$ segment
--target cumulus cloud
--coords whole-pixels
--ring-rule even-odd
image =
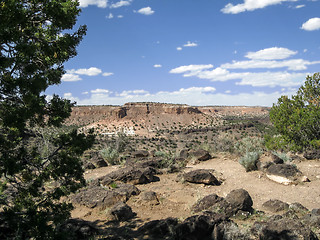
[[[203,106],[208,105],[253,106],[271,106],[282,95],[289,95],[295,94],[295,90],[289,90],[280,92],[276,91],[271,93],[267,93],[255,91],[256,92],[249,93],[231,94],[229,90],[225,93],[216,93],[214,88],[210,86],[206,87],[196,87],[184,88],[174,91],[160,91],[152,94],[144,90],[123,91],[123,93],[111,95],[109,90],[104,93],[87,95],[89,96],[84,99],[80,99],[68,94],[68,98],[73,101],[76,101],[78,105],[97,105],[106,104],[121,105],[129,101],[136,102],[159,102],[195,105],[199,105]]]
[[[197,43],[188,41],[187,43],[182,46],[186,47],[196,47],[199,45]]]
[[[73,82],[82,80],[78,75],[70,73],[67,73],[63,75],[61,79],[61,81],[66,82]]]
[[[169,73],[177,74],[181,74],[185,77],[195,77],[200,79],[204,79],[212,81],[223,81],[236,80],[238,85],[249,85],[255,87],[273,87],[277,86],[288,87],[295,87],[301,85],[306,75],[311,74],[307,72],[294,72],[296,71],[307,70],[308,65],[320,64],[320,61],[310,61],[302,59],[285,59],[298,53],[297,52],[284,48],[273,47],[265,49],[255,52],[249,52],[245,57],[250,58],[250,60],[242,61],[234,61],[230,63],[221,64],[219,67],[214,68],[212,64],[202,65],[186,65],[171,69]],[[286,70],[272,72],[268,69],[277,69],[286,68]],[[257,71],[244,72],[243,69],[252,69]],[[239,69],[242,71],[235,71]]]
[[[155,63],[154,68],[161,68],[163,66],[160,64],[156,64]]]
[[[268,48],[260,50],[256,52],[248,52],[246,56],[247,58],[251,59],[268,60],[281,59],[285,59],[293,55],[297,54],[297,51],[293,51],[289,49],[285,48],[277,47],[270,47],[272,48]]]
[[[124,1],[126,0],[122,0],[116,3],[111,4],[110,7],[111,8],[119,8],[125,6],[129,6],[131,4],[132,0]]]
[[[150,15],[154,14],[155,11],[152,10],[151,7],[144,7],[146,8],[142,8],[137,11],[137,13],[139,13],[145,15]]]
[[[102,70],[98,68],[94,67],[91,67],[87,69],[85,68],[83,68],[75,70],[70,70],[70,72],[75,73],[81,75],[94,76],[98,75],[102,73]]]
[[[297,5],[295,8],[297,9],[305,7],[305,5]]]
[[[280,4],[283,2],[294,2],[298,0],[244,0],[244,2],[239,4],[233,5],[232,3],[228,3],[221,11],[226,14],[236,14],[247,11],[253,11],[257,9],[261,9],[271,5],[275,5]]]
[[[90,6],[88,5],[95,5],[100,8],[106,8],[108,3],[108,0],[82,0],[78,1],[80,2],[80,7],[84,7],[83,8]]]
[[[93,90],[89,91],[93,94],[108,94],[112,93],[112,92],[106,89],[98,89],[100,88]]]
[[[312,18],[307,21],[306,22],[302,24],[301,29],[308,31],[310,31],[319,30],[320,28],[320,18],[316,17],[314,18]]]
[[[302,70],[306,70],[308,65],[320,64],[320,61],[315,61],[311,62],[306,60],[300,59],[293,59],[291,60],[278,61],[272,60],[273,61],[261,60],[240,61],[234,61],[231,63],[222,64],[221,67],[227,69],[249,69],[264,68],[268,69],[281,68],[286,68],[289,70],[297,71]]]
[[[181,51],[182,49],[182,47],[177,47],[177,49],[176,47],[177,51]]]

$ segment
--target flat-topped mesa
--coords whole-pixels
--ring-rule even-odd
[[[141,103],[129,103],[123,104],[127,111],[129,117],[131,115],[136,115],[137,113],[142,114],[193,114],[191,113],[198,114],[202,112],[196,107],[192,107],[187,105],[177,104],[154,103],[151,102],[145,102]]]

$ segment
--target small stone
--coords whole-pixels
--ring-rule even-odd
[[[302,178],[301,176],[301,182],[310,182],[310,180],[307,176],[303,176]]]

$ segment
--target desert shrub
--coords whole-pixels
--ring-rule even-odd
[[[244,137],[246,138],[242,138],[240,141],[236,142],[234,148],[235,148],[235,152],[239,155],[243,155],[244,153],[257,151],[261,153],[264,149],[264,140],[263,138],[255,137]]]
[[[186,162],[182,161],[177,162],[176,159],[176,155],[171,152],[158,151],[153,155],[156,157],[160,157],[161,159],[161,161],[159,165],[159,168],[163,168],[168,170],[168,172],[176,172],[181,170],[186,164]]]
[[[261,153],[257,151],[253,151],[255,152],[246,152],[246,154],[242,157],[239,159],[239,163],[245,168],[246,172],[257,170],[257,162],[259,158]]]
[[[110,165],[115,165],[120,163],[119,158],[119,153],[115,148],[109,147],[107,147],[101,150],[100,151],[101,156],[103,157],[106,162]]]

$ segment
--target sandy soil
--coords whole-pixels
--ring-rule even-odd
[[[175,217],[183,219],[191,215],[191,206],[199,199],[207,195],[214,193],[220,196],[225,197],[230,191],[240,188],[247,190],[252,197],[255,209],[264,210],[262,204],[270,199],[277,199],[289,203],[299,202],[310,210],[314,208],[320,208],[320,160],[304,161],[295,163],[301,172],[310,179],[310,182],[302,183],[287,186],[279,184],[270,180],[260,171],[246,172],[236,159],[226,155],[221,155],[210,160],[194,165],[188,165],[184,171],[190,171],[196,169],[213,169],[221,174],[220,175],[224,180],[223,184],[219,186],[208,186],[200,184],[196,184],[177,182],[177,173],[158,175],[160,181],[136,186],[142,191],[153,191],[157,193],[160,204],[156,205],[141,201],[139,196],[132,197],[127,203],[137,215],[137,219],[142,222],[170,217]],[[104,213],[93,213],[92,210],[82,207],[77,207],[73,212],[72,216],[82,218],[90,221],[99,220],[104,221]],[[120,166],[112,166],[103,168],[87,171],[85,175],[86,179],[95,179],[117,169]]]

